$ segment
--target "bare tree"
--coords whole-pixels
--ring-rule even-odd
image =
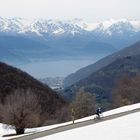
[[[72,111],[72,119],[74,116],[74,119],[76,119],[84,117],[91,115],[95,113],[95,107],[96,103],[95,96],[89,93],[83,92],[78,92],[76,95],[75,99],[72,103],[71,105]]]
[[[60,123],[64,122],[72,120],[71,119],[71,111],[69,105],[66,105],[64,106],[58,110],[57,111],[55,115],[55,117],[57,121],[57,123],[58,123],[62,122]]]
[[[40,119],[41,107],[38,101],[38,97],[30,90],[17,89],[14,93],[9,94],[3,104],[1,104],[1,112],[2,122],[6,124],[11,128],[15,129],[17,135],[18,134],[23,134],[25,130],[25,128],[35,127],[39,125],[40,121]]]
[[[113,93],[114,94],[113,98],[112,102],[113,100],[113,105],[114,107],[118,107],[122,106],[136,103],[140,102],[140,77],[139,76],[132,78],[128,77],[124,77],[119,83],[117,87],[115,89]]]

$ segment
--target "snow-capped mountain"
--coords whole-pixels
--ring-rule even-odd
[[[81,19],[75,19],[67,21],[53,20],[37,19],[27,20],[29,19],[15,18],[10,19],[4,18],[0,18],[0,32],[20,34],[24,34],[33,33],[37,35],[42,36],[46,33],[50,34],[51,35],[58,35],[69,34],[73,35],[78,34],[83,34],[89,32],[101,32],[107,35],[111,35],[114,33],[119,33],[121,34],[126,31],[137,32],[139,32],[140,30],[140,20],[129,20],[125,19],[115,20],[112,19],[107,21],[101,22],[87,22]]]
[[[50,60],[82,59],[88,58],[96,60],[114,52],[119,49],[126,47],[140,40],[140,20],[126,20],[128,19],[113,20],[113,19],[101,22],[88,22],[81,19],[76,19],[64,21],[60,20],[35,19],[13,18],[9,19],[0,17],[0,51],[3,52],[6,50],[17,56],[20,56],[20,58],[26,58],[29,62],[35,60],[49,59]],[[0,58],[1,61],[5,60],[5,55],[3,54]],[[9,62],[10,59],[6,60],[5,62]]]

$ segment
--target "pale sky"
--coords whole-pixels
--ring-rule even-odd
[[[81,18],[87,20],[96,21],[109,19],[114,18],[116,19],[121,18],[136,19],[140,19],[140,0],[0,0],[0,16],[10,18],[14,17],[29,18],[38,18],[55,19],[68,20],[66,19]]]

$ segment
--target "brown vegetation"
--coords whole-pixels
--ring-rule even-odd
[[[15,130],[17,134],[23,134],[25,129],[26,128],[35,127],[39,125],[40,125],[41,121],[41,106],[40,106],[38,97],[34,94],[33,94],[31,90],[25,90],[17,89],[19,90],[14,90],[16,91],[12,94],[6,97],[6,98],[3,104],[0,105],[0,109],[1,113],[2,122],[8,125]]]
[[[113,102],[113,107],[118,107],[122,106],[136,103],[140,102],[140,76],[137,76],[133,78],[128,77],[124,77],[120,82],[114,91]]]
[[[95,104],[96,106],[95,96],[89,93],[82,92],[78,92],[76,95],[75,100],[72,102],[71,107],[73,111],[72,112],[75,119],[77,119],[85,117],[91,115],[95,113]]]
[[[41,116],[45,118],[44,119],[48,120],[54,118],[53,116],[55,115],[57,111],[61,109],[61,107],[65,106],[67,104],[65,100],[55,92],[47,86],[48,85],[43,84],[28,74],[16,68],[10,66],[6,64],[0,62],[0,100],[3,104],[8,97],[8,96],[13,94],[16,91],[14,90],[21,89],[26,90],[31,89],[32,93],[39,98],[39,102],[41,105],[41,111],[42,109]]]

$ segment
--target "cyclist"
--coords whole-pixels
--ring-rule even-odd
[[[98,118],[102,117],[100,116],[102,113],[100,106],[96,111],[97,118]]]

